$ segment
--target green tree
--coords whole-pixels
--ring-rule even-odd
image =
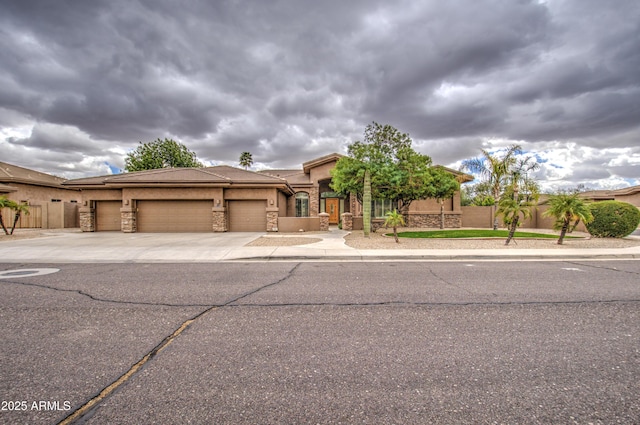
[[[249,168],[253,163],[252,153],[246,151],[241,153],[239,160],[239,164],[245,168],[245,170]]]
[[[14,217],[13,224],[11,229],[10,234],[13,235],[16,225],[20,218],[22,214],[29,215],[29,209],[28,205],[11,201],[11,203],[10,208],[15,212]]]
[[[498,229],[498,206],[505,189],[509,184],[511,179],[515,176],[526,176],[527,173],[517,172],[519,165],[517,155],[522,153],[521,147],[515,143],[499,155],[493,155],[487,150],[481,150],[482,156],[463,161],[461,169],[479,174],[482,180],[488,185],[491,197],[494,199],[494,230]],[[524,166],[530,161],[527,159]]]
[[[440,206],[440,228],[444,229],[445,222],[444,205],[444,200],[447,199],[452,198],[456,191],[460,189],[460,184],[458,180],[445,170],[436,166],[431,170],[432,178],[432,182],[431,187],[433,190],[428,197],[438,199]]]
[[[589,205],[590,210],[594,218],[592,221],[586,224],[587,229],[592,236],[597,237],[606,237],[621,238],[630,234],[637,229],[640,222],[640,210],[634,205],[624,202],[612,200],[595,202]]]
[[[156,141],[145,143],[140,142],[138,147],[133,151],[128,153],[125,159],[125,170],[129,172],[156,169],[174,167],[202,167],[202,164],[198,161],[195,153],[187,149],[186,146],[171,139],[164,138],[164,140],[158,139]]]
[[[501,199],[497,210],[497,214],[502,214],[504,224],[509,228],[509,233],[504,245],[508,245],[513,238],[516,230],[520,223],[520,218],[526,219],[531,217],[531,210],[532,204],[528,202],[519,200],[517,195],[515,196],[506,196]]]
[[[392,227],[393,229],[394,236],[396,243],[399,243],[399,240],[397,232],[397,226],[405,226],[405,221],[403,215],[396,210],[398,209],[394,209],[394,211],[390,211],[386,213],[386,217],[384,225],[386,227]]]
[[[546,217],[555,217],[554,230],[560,230],[560,235],[557,243],[562,245],[566,233],[580,221],[587,223],[593,221],[593,216],[586,201],[579,196],[579,193],[574,192],[572,193],[560,193],[550,196],[548,202],[550,207],[542,215]]]
[[[472,185],[466,185],[461,188],[461,205],[466,206],[472,205],[475,206],[494,206],[494,199],[491,194],[490,185],[486,182],[480,182]]]
[[[364,236],[368,238],[370,233],[371,223],[371,181],[370,174],[371,174],[369,169],[365,169],[364,173],[363,192],[363,230]]]
[[[348,156],[341,158],[332,172],[332,189],[344,196],[352,192],[363,205],[363,210],[367,209],[369,204],[363,201],[365,170],[370,172],[372,199],[384,199],[398,201],[401,214],[407,214],[410,205],[414,200],[444,196],[439,190],[439,185],[458,185],[453,175],[431,166],[431,157],[413,151],[411,138],[390,125],[381,125],[374,122],[366,127],[364,134],[364,141],[356,141],[348,146]]]
[[[11,208],[11,207],[14,203],[15,202],[10,200],[5,196],[0,196],[0,225],[7,236],[8,234],[9,236],[9,232],[5,225],[2,214],[2,208]]]

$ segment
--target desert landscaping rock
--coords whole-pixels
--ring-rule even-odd
[[[565,239],[564,245],[557,245],[557,239],[525,239],[515,238],[509,245],[505,245],[505,238],[482,239],[478,238],[462,239],[422,239],[400,238],[400,243],[396,243],[393,237],[385,236],[392,231],[388,229],[379,229],[376,233],[371,233],[369,238],[365,238],[362,231],[355,231],[345,236],[346,245],[358,249],[511,249],[553,249],[582,248],[586,249],[613,248],[626,248],[640,245],[640,240],[634,239],[592,238],[587,233],[574,233],[570,236],[579,236],[579,239]],[[404,228],[400,231],[418,231],[426,229],[412,229]],[[542,233],[545,231],[536,228],[535,232]]]
[[[320,242],[323,240],[319,238],[299,237],[275,237],[263,236],[247,244],[246,246],[294,246],[305,245]]]

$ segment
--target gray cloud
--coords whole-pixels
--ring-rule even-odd
[[[446,166],[478,154],[480,148],[493,148],[516,142],[527,144],[527,150],[557,152],[563,159],[563,179],[607,180],[613,175],[637,181],[638,152],[633,150],[640,138],[640,49],[637,37],[640,26],[640,5],[632,0],[610,3],[592,0],[502,2],[493,0],[460,3],[408,0],[392,4],[380,1],[326,2],[271,1],[177,3],[161,0],[58,2],[9,0],[0,4],[0,145],[8,162],[67,174],[96,174],[95,163],[122,167],[124,152],[142,142],[170,136],[183,142],[204,161],[235,163],[242,151],[251,151],[256,162],[275,167],[295,167],[304,161],[334,151],[343,152],[346,144],[361,137],[365,126],[372,121],[391,124],[413,136],[417,149]],[[596,148],[602,164],[621,154],[633,159],[627,164],[608,166],[606,174],[579,153],[581,147]],[[540,179],[555,179],[551,169]],[[70,159],[79,164],[68,172]]]

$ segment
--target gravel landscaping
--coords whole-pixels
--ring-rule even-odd
[[[617,239],[609,238],[591,238],[588,233],[574,232],[570,236],[581,236],[577,239],[565,239],[563,245],[557,245],[557,239],[527,239],[515,238],[509,245],[505,245],[505,238],[485,239],[476,238],[466,239],[422,239],[400,238],[400,243],[396,243],[393,236],[386,236],[385,233],[391,233],[391,229],[378,229],[376,233],[371,233],[370,238],[365,238],[362,231],[355,231],[345,236],[346,245],[359,249],[535,249],[616,248],[626,248],[640,245],[640,239],[632,238]],[[525,231],[558,234],[549,230],[541,229],[519,229]],[[417,231],[430,229],[416,229],[404,228],[400,231]]]
[[[323,241],[319,238],[306,237],[288,236],[263,236],[249,243],[244,246],[294,246],[305,245]]]

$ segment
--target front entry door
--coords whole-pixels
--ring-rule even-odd
[[[326,201],[326,211],[329,215],[329,224],[339,224],[339,199],[335,198],[327,198]]]

